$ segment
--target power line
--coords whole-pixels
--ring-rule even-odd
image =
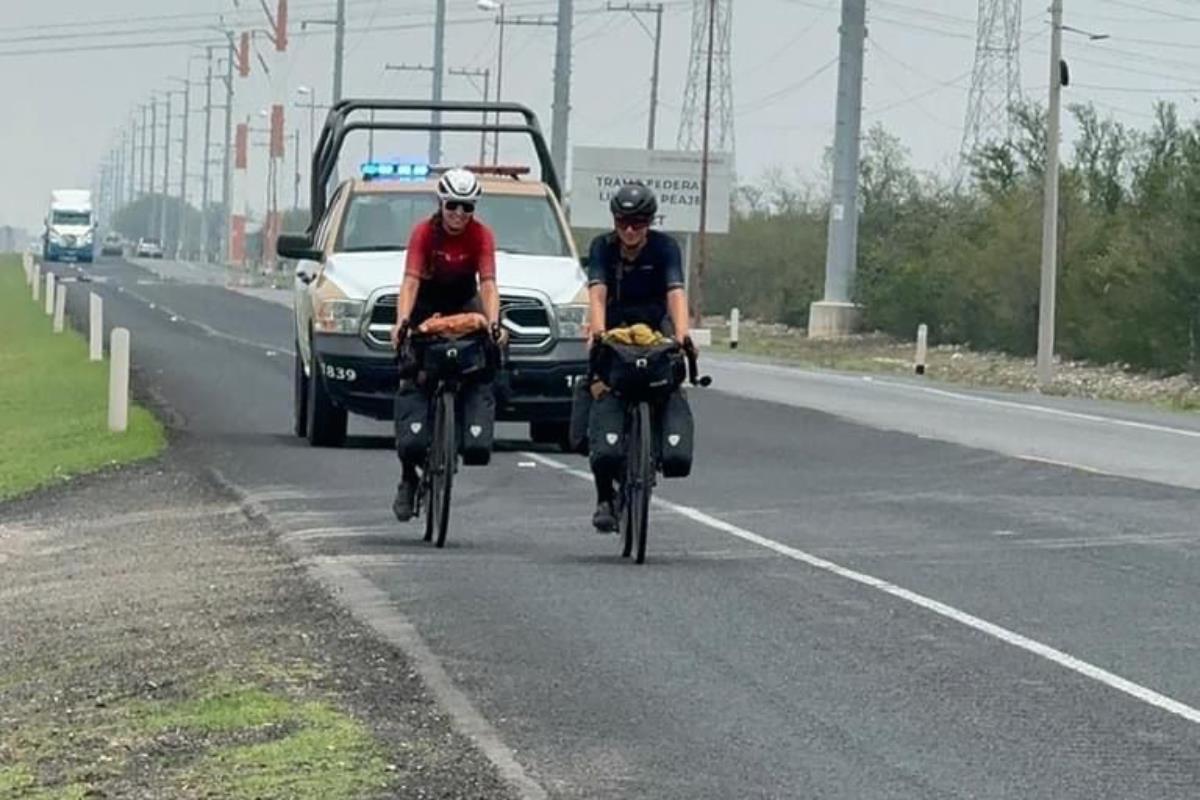
[[[838,63],[839,57],[835,56],[812,72],[803,77],[798,81],[764,96],[733,107],[735,112],[742,113],[753,110],[769,104],[804,87]]]

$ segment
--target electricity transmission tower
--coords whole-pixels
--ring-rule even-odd
[[[716,4],[713,37],[711,139],[711,149],[718,152],[734,150],[734,118],[731,62],[732,0],[693,0],[693,14],[690,62],[677,144],[681,150],[695,150],[701,148],[703,138],[705,97],[709,51],[708,21],[710,1]]]
[[[1010,110],[1021,98],[1019,49],[1021,26],[1021,0],[978,0],[977,41],[971,88],[967,108],[961,152],[965,156],[990,140],[1007,137],[1011,130]]]

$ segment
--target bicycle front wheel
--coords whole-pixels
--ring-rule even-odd
[[[638,404],[634,413],[628,459],[629,476],[626,513],[629,532],[627,541],[631,544],[636,563],[641,564],[645,561],[648,532],[648,519],[654,475],[653,447],[651,441],[652,427],[649,403],[643,402]]]
[[[430,517],[433,522],[436,547],[444,547],[448,529],[453,478],[457,460],[457,442],[455,404],[456,400],[454,391],[446,391],[441,394],[436,415],[434,449],[434,471],[432,482],[432,502],[430,506]]]

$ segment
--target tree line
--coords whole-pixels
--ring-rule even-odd
[[[967,159],[964,174],[957,180],[917,173],[898,139],[877,125],[864,136],[860,188],[860,241],[855,290],[867,327],[909,339],[921,322],[929,325],[931,340],[1029,356],[1036,351],[1046,119],[1041,107],[1026,104],[1013,110],[1013,136],[981,148]],[[1153,123],[1145,130],[1131,129],[1085,105],[1071,107],[1080,135],[1062,164],[1059,224],[1058,353],[1068,358],[1129,365],[1158,372],[1200,374],[1200,123],[1182,123],[1175,105],[1156,105]],[[806,184],[777,174],[739,189],[731,232],[715,241],[706,285],[708,313],[725,313],[735,305],[755,319],[805,326],[810,303],[822,297],[829,200]]]

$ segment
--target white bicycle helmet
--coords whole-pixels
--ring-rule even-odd
[[[453,168],[443,174],[437,184],[436,192],[441,202],[449,201],[474,202],[482,195],[482,186],[474,173],[466,169],[460,168]]]

